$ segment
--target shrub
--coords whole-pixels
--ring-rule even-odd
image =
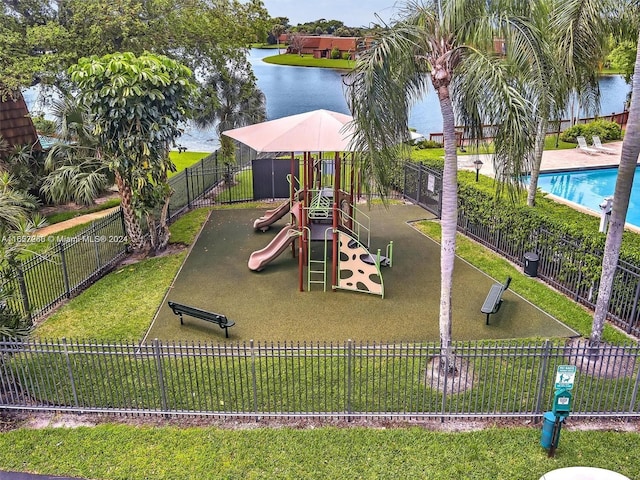
[[[350,60],[351,58],[351,54],[348,52],[344,52],[342,55],[342,59],[345,60]]]
[[[596,120],[586,124],[577,124],[564,131],[560,136],[560,140],[571,143],[577,143],[576,137],[583,136],[590,142],[593,135],[599,136],[602,141],[617,140],[621,138],[621,126],[615,122],[600,120]]]
[[[415,146],[420,149],[442,148],[443,144],[433,140],[422,140],[415,143]]]
[[[331,59],[339,59],[341,58],[341,54],[339,49],[334,47],[331,52],[330,57],[331,55]]]

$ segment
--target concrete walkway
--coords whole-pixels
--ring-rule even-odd
[[[568,169],[576,169],[611,166],[619,165],[622,147],[622,141],[617,141],[608,143],[604,146],[613,150],[614,154],[600,153],[591,155],[583,152],[578,149],[569,149],[544,151],[542,160],[541,171],[548,171]],[[483,163],[480,170],[480,174],[493,177],[495,173],[491,154],[486,154],[482,155],[473,155],[459,156],[458,159],[460,169],[475,171],[473,161],[480,159]]]
[[[72,218],[68,220],[44,227],[35,231],[34,234],[38,236],[48,236],[75,226],[93,221],[104,217],[116,211],[119,207],[113,207],[108,209]]]

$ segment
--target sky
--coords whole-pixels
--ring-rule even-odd
[[[327,20],[339,20],[349,27],[358,27],[367,26],[371,23],[383,23],[375,18],[377,13],[385,23],[389,21],[397,12],[397,8],[393,8],[397,0],[262,0],[271,17],[288,17],[291,25],[313,21],[323,18]]]

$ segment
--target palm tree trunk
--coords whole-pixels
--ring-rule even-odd
[[[528,188],[527,201],[527,205],[531,207],[535,206],[535,199],[540,171],[542,158],[546,136],[548,121],[545,117],[541,117],[538,123],[538,128],[534,148],[534,155],[532,168],[530,174],[530,180]]]
[[[141,251],[145,249],[145,243],[141,228],[132,206],[132,193],[131,188],[118,171],[115,171],[115,178],[121,201],[121,208],[123,213],[125,228],[130,244],[134,251]]]
[[[601,343],[602,333],[608,310],[615,273],[617,268],[624,227],[634,175],[640,153],[640,98],[637,98],[640,93],[640,49],[638,49],[634,74],[632,84],[632,99],[622,149],[620,162],[614,195],[612,211],[605,246],[600,283],[590,339],[590,345],[596,347]],[[640,45],[640,36],[638,41]]]
[[[442,86],[437,89],[443,120],[443,134],[445,154],[442,194],[441,227],[441,284],[439,321],[440,343],[442,358],[448,360],[449,370],[454,369],[453,354],[451,345],[452,337],[452,313],[451,300],[456,242],[457,212],[457,162],[455,120],[448,87]]]

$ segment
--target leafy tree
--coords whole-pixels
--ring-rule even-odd
[[[510,172],[521,171],[519,164],[533,145],[532,109],[530,103],[520,94],[516,80],[511,74],[516,66],[522,73],[532,59],[534,50],[530,45],[536,31],[524,19],[511,16],[503,3],[477,0],[444,0],[437,2],[411,1],[407,3],[400,20],[378,39],[377,43],[359,58],[351,79],[350,98],[356,129],[355,146],[362,152],[364,172],[377,178],[380,193],[385,194],[391,166],[404,142],[408,140],[408,108],[432,86],[437,93],[443,120],[443,132],[445,153],[441,218],[441,283],[439,324],[442,358],[453,361],[451,299],[455,253],[457,217],[457,184],[456,119],[471,131],[471,138],[481,138],[482,124],[487,122],[498,126],[495,136],[495,159],[499,178],[510,179]],[[504,58],[493,54],[494,37],[504,38],[511,47]],[[524,86],[530,79],[520,77]]]
[[[134,249],[158,251],[167,245],[169,234],[166,219],[171,190],[167,180],[167,172],[176,170],[168,155],[169,149],[176,137],[180,135],[179,123],[186,118],[186,108],[193,90],[191,70],[166,56],[145,53],[137,57],[132,53],[117,53],[100,57],[94,56],[82,59],[70,69],[71,78],[79,87],[81,100],[89,109],[94,134],[98,141],[101,155],[114,173],[120,196],[129,241]],[[149,239],[142,235],[141,218],[145,218],[149,233]]]
[[[633,74],[636,56],[637,56],[637,44],[627,40],[619,43],[610,53],[608,57],[612,68],[616,70],[621,71],[627,83],[630,83]]]

